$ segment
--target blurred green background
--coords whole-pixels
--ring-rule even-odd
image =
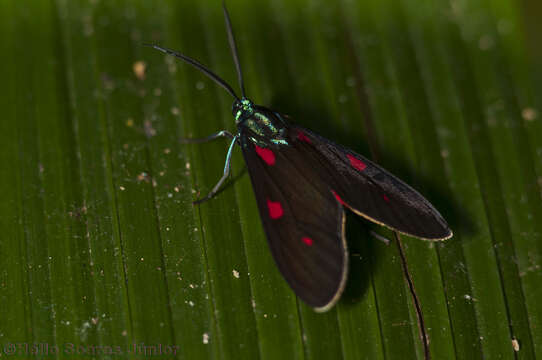
[[[180,145],[180,136],[204,136],[221,129],[234,130],[230,96],[193,69],[141,44],[152,41],[181,51],[203,62],[237,88],[219,1],[25,1],[0,1],[1,55],[0,186],[0,352],[8,358],[28,358],[33,348],[38,358],[295,359],[423,359],[423,349],[412,301],[402,272],[396,246],[387,246],[369,234],[370,229],[390,238],[393,234],[349,215],[347,229],[352,267],[346,295],[330,313],[318,314],[299,302],[281,277],[270,255],[240,151],[234,152],[233,182],[212,201],[193,207],[192,200],[211,189],[221,174],[227,146],[221,139],[206,145]],[[248,94],[254,101],[290,115],[294,121],[374,159],[425,194],[448,220],[456,236],[439,244],[404,238],[407,259],[423,310],[433,359],[532,359],[542,356],[542,97],[541,2],[523,0],[373,1],[274,0],[267,2],[229,0],[228,5],[236,33]]]

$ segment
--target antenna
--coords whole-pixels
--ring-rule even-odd
[[[155,44],[143,44],[143,45],[151,47],[162,52],[166,54],[172,55],[182,60],[191,65],[197,69],[202,72],[216,83],[222,87],[231,95],[237,100],[240,100],[230,85],[228,84],[221,78],[209,69],[197,61],[187,56],[167,48],[162,47]],[[238,74],[240,70],[238,66]],[[235,63],[238,65],[238,62]],[[243,94],[244,97],[244,91]]]
[[[245,97],[244,85],[241,67],[237,51],[237,48],[229,15],[224,0],[222,4],[224,14],[227,31],[229,43],[233,58],[235,64],[238,77],[238,80],[243,98]]]

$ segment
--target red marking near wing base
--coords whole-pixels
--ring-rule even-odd
[[[365,163],[364,162],[349,154],[347,154],[347,156],[349,160],[351,165],[355,168],[360,171],[362,171],[367,167]]]
[[[338,194],[333,190],[331,190],[333,194],[339,203],[341,203],[341,204],[346,206],[346,204]]]
[[[311,141],[302,131],[298,130],[297,135],[297,139],[299,140],[307,143],[311,143]]]
[[[269,212],[269,216],[273,219],[278,219],[282,217],[284,213],[283,209],[280,203],[281,202],[274,202],[268,199],[267,200],[267,204]]]
[[[269,165],[274,165],[275,163],[275,156],[273,152],[269,149],[260,147],[261,146],[255,145],[254,144],[257,154]]]
[[[313,244],[313,240],[311,238],[307,237],[303,237],[302,240],[307,246],[312,246]]]
[[[391,200],[384,194],[382,196],[385,201],[388,202]]]

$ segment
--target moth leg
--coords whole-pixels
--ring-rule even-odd
[[[214,133],[209,136],[202,138],[182,138],[178,141],[183,144],[194,143],[203,143],[211,141],[220,137],[227,137],[231,139],[235,139],[235,136],[226,130],[221,130],[221,131]]]
[[[233,139],[229,147],[227,154],[224,168],[223,175],[218,182],[208,194],[204,198],[197,200],[192,203],[196,204],[200,204],[214,197],[219,190],[230,173],[230,169],[231,157],[234,146],[237,141],[238,137],[237,135],[232,137]]]

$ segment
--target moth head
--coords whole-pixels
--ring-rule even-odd
[[[235,118],[237,124],[248,118],[254,114],[254,104],[248,98],[244,98],[235,101],[232,106],[232,113]]]

